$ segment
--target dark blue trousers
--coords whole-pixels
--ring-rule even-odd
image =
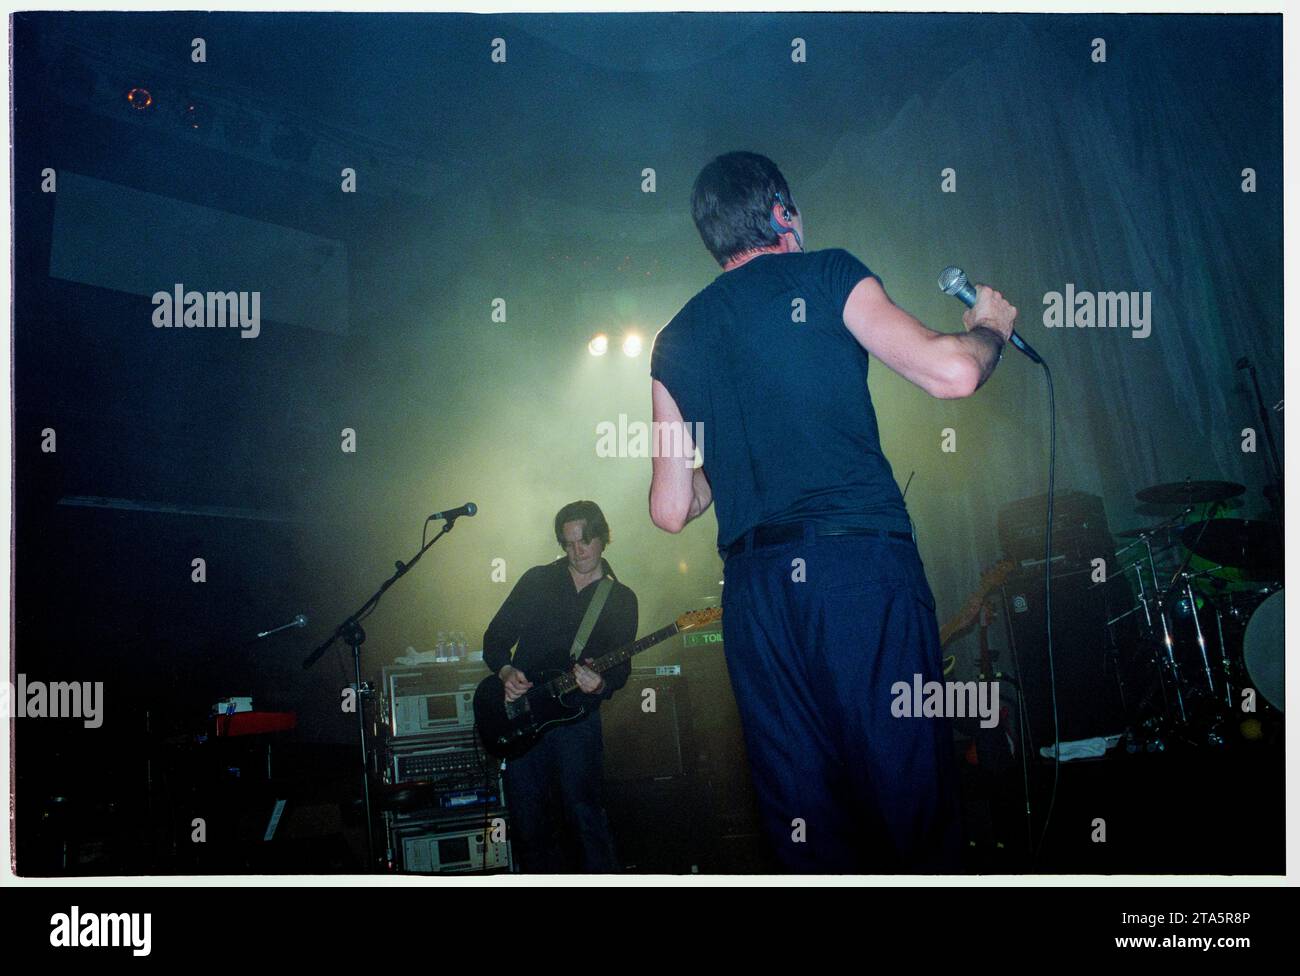
[[[723,625],[726,656],[764,826],[783,866],[798,873],[949,873],[959,871],[962,841],[951,729],[947,719],[893,716],[894,682],[943,681],[934,599],[914,543],[884,535],[818,536],[807,526],[803,541],[753,548],[726,558]]]
[[[580,720],[552,728],[524,756],[506,762],[505,783],[513,855],[524,873],[610,873],[619,870],[603,800],[603,743],[599,710]]]

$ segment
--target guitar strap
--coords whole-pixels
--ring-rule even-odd
[[[570,652],[571,660],[577,662],[602,611],[613,585],[613,581],[609,576],[605,576],[596,585],[596,589],[575,637]]]

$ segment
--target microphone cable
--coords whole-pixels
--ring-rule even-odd
[[[1054,488],[1056,457],[1056,416],[1054,386],[1050,369],[1045,361],[1041,361],[1047,385],[1049,409],[1049,455],[1045,537],[1044,586],[1044,606],[1046,622],[1046,641],[1053,728],[1053,780],[1048,809],[1033,857],[1035,861],[1041,853],[1051,821],[1058,792],[1060,765],[1060,731],[1056,675],[1054,659],[1052,612],[1052,548],[1054,521]]]

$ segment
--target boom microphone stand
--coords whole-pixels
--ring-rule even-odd
[[[352,648],[354,677],[358,700],[357,716],[361,766],[362,796],[366,820],[367,870],[373,870],[375,862],[373,815],[369,778],[369,758],[366,740],[365,709],[362,700],[361,647],[367,637],[360,623],[375,607],[384,594],[396,581],[407,573],[438,540],[451,531],[458,515],[448,517],[440,532],[421,547],[414,557],[407,562],[396,561],[394,572],[365,603],[338,626],[327,640],[313,651],[303,662],[303,669],[311,668],[336,641],[341,639]]]

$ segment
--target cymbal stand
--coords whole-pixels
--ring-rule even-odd
[[[1154,631],[1151,609],[1153,604],[1160,624],[1160,640],[1163,650],[1163,658],[1158,669],[1165,700],[1169,701],[1168,687],[1171,683],[1174,692],[1172,696],[1177,708],[1177,721],[1181,724],[1187,724],[1187,714],[1182,692],[1183,682],[1174,651],[1173,635],[1169,623],[1151,542],[1152,537],[1163,525],[1142,534],[1131,544],[1118,552],[1117,556],[1140,544],[1146,547],[1146,558],[1151,574],[1151,590],[1147,589],[1141,570],[1141,561],[1134,563],[1139,589],[1139,600],[1146,616],[1149,632]],[[1166,682],[1166,671],[1170,678]]]

